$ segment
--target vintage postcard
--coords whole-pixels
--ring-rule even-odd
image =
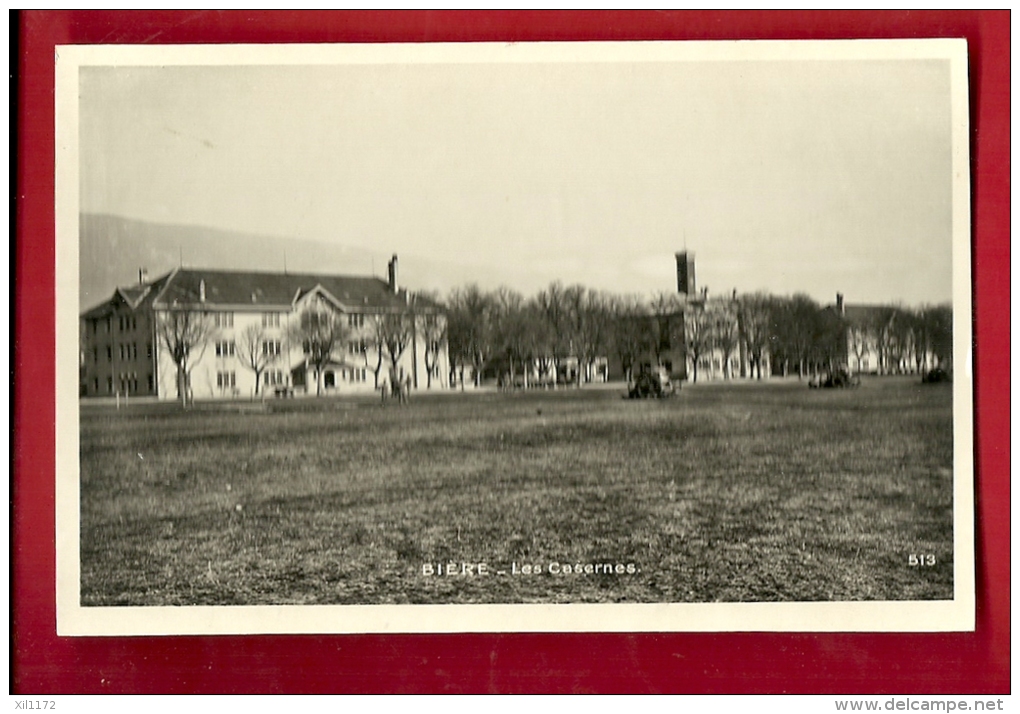
[[[60,635],[670,631],[950,631],[975,627],[974,489],[967,48],[959,39],[907,41],[538,43],[534,44],[59,46],[56,59],[57,373],[57,622]]]

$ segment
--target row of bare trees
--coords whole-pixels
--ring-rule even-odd
[[[453,382],[464,383],[464,371],[469,368],[476,385],[487,370],[500,374],[514,384],[520,377],[526,387],[533,376],[543,383],[555,383],[557,372],[568,357],[577,361],[570,378],[577,385],[593,379],[598,359],[614,355],[628,375],[643,356],[654,355],[658,359],[684,336],[676,323],[682,306],[676,296],[664,293],[647,302],[635,295],[617,295],[576,285],[568,286],[555,282],[530,298],[505,287],[486,292],[474,285],[453,290],[446,304],[449,323],[449,353]]]
[[[709,357],[721,363],[723,377],[732,378],[732,357],[739,354],[743,375],[762,379],[762,370],[769,362],[773,373],[806,375],[849,363],[859,372],[864,354],[877,353],[879,373],[907,371],[907,361],[918,372],[952,360],[952,314],[950,305],[911,307],[871,307],[850,316],[831,306],[821,306],[806,295],[776,296],[760,291],[730,298],[686,300],[676,293],[657,293],[649,301],[633,295],[616,295],[578,285],[565,286],[557,282],[529,298],[505,287],[487,293],[474,284],[452,291],[447,303],[452,381],[463,381],[464,368],[470,368],[477,385],[486,369],[514,378],[534,374],[544,381],[566,356],[578,359],[579,368],[573,377],[578,384],[591,378],[596,358],[614,356],[628,379],[640,358],[664,364],[668,352],[682,346],[696,382],[700,364]]]
[[[918,372],[952,361],[952,314],[950,306],[875,307],[847,316],[804,295],[781,297],[760,292],[714,300],[683,301],[677,293],[659,293],[649,300],[555,282],[529,299],[506,286],[488,292],[473,284],[453,290],[443,306],[435,294],[414,295],[407,310],[366,316],[364,323],[352,328],[347,316],[335,312],[308,310],[284,334],[291,344],[301,347],[320,393],[322,371],[336,359],[372,371],[377,389],[386,366],[394,373],[412,340],[420,340],[428,388],[448,346],[451,384],[463,381],[468,367],[477,385],[486,370],[495,371],[515,384],[518,379],[551,382],[566,357],[576,359],[575,384],[591,380],[597,359],[613,355],[629,379],[639,360],[651,358],[662,365],[668,352],[682,346],[696,382],[699,364],[708,356],[721,357],[724,378],[732,377],[731,357],[739,352],[747,375],[760,379],[767,355],[773,373],[806,375],[847,363],[860,372],[865,354],[877,353],[879,373],[901,371],[911,367]],[[205,312],[183,307],[166,310],[157,324],[160,341],[177,368],[178,393],[185,401],[190,371],[219,332]],[[273,332],[254,323],[241,331],[236,340],[237,358],[256,375],[256,395],[264,373],[291,354],[272,339]],[[346,349],[356,339],[357,350]]]
[[[373,374],[375,388],[379,388],[384,368],[395,374],[407,349],[416,338],[421,340],[421,351],[426,372],[426,385],[431,388],[432,378],[446,345],[446,323],[441,313],[434,308],[433,295],[414,295],[408,309],[363,316],[357,326],[351,325],[348,315],[329,310],[309,309],[302,313],[297,321],[280,332],[256,323],[247,326],[234,336],[225,334],[214,322],[212,313],[195,306],[175,305],[160,313],[157,320],[157,337],[176,368],[177,396],[184,405],[189,400],[191,371],[202,359],[210,343],[222,337],[232,344],[231,350],[241,364],[255,375],[255,396],[259,395],[265,372],[279,365],[286,365],[289,371],[290,345],[300,346],[308,369],[314,373],[317,394],[321,394],[323,372],[328,365],[339,361],[351,367],[363,367]]]
[[[604,356],[613,336],[613,326],[623,301],[607,293],[593,290],[577,285],[566,287],[559,283],[554,283],[530,299],[504,286],[487,293],[474,284],[452,291],[446,305],[449,328],[449,355],[453,379],[463,386],[465,369],[470,368],[475,383],[479,385],[486,368],[494,369],[513,383],[519,376],[526,384],[533,375],[543,382],[552,380],[556,368],[566,356],[576,358],[579,366],[574,377],[578,382],[591,378],[591,369],[598,357]]]

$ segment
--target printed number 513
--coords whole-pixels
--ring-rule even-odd
[[[934,566],[936,563],[936,558],[934,554],[909,554],[908,561],[909,566],[915,567],[925,567]]]

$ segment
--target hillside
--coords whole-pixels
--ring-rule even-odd
[[[80,218],[79,297],[82,311],[108,298],[117,286],[132,284],[138,280],[139,268],[146,268],[151,279],[180,266],[217,269],[284,271],[284,265],[291,272],[384,276],[391,249],[381,244],[378,251],[346,246],[273,236],[247,234],[205,227],[148,222],[101,214],[82,214]],[[473,282],[489,288],[504,284],[520,289],[528,289],[536,283],[536,276],[477,265],[444,263],[416,254],[400,254],[400,282],[412,289],[436,290],[445,295],[451,288]]]

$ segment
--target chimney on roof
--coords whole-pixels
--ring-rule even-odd
[[[842,293],[836,293],[836,308],[837,312],[840,316],[844,316],[844,297]]]
[[[206,300],[206,288],[204,279],[201,279],[199,287],[199,300],[204,303]]]
[[[390,290],[395,294],[398,292],[398,282],[397,278],[398,264],[398,259],[396,254],[394,254],[388,264],[388,281]]]
[[[147,279],[147,270],[144,266],[139,269],[139,285],[144,285]]]

